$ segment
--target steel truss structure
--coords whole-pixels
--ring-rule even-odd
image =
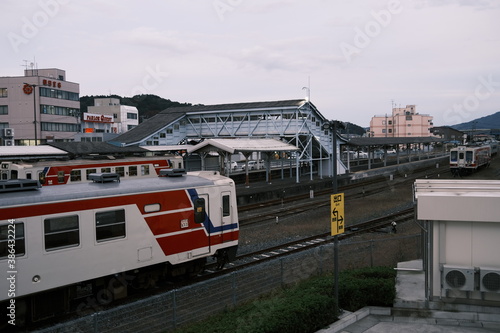
[[[236,138],[240,137],[263,138],[274,138],[296,146],[300,150],[293,156],[301,165],[303,171],[312,175],[317,173],[321,176],[332,176],[332,135],[330,131],[322,130],[322,125],[328,121],[317,109],[314,105],[306,100],[290,100],[288,101],[245,103],[183,107],[168,109],[142,123],[136,128],[115,139],[122,146],[137,144],[141,146],[183,144],[209,138]],[[339,163],[338,173],[345,173],[345,167]],[[133,137],[134,132],[142,133],[143,137]],[[148,134],[143,128],[151,126],[151,130]],[[164,121],[160,128],[159,124],[163,117]]]

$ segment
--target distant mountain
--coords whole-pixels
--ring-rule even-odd
[[[451,126],[449,126],[453,128],[460,131],[477,129],[500,129],[500,111],[491,115],[480,118],[467,122]]]
[[[147,94],[145,95],[136,95],[132,97],[123,97],[116,95],[112,95],[106,96],[102,95],[96,96],[84,96],[80,97],[80,109],[82,113],[87,112],[89,106],[94,106],[94,98],[115,98],[119,99],[121,105],[133,106],[138,109],[140,122],[143,120],[151,117],[159,112],[171,107],[188,106],[192,105],[189,103],[182,103],[173,101],[154,95]]]

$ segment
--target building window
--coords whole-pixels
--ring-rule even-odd
[[[60,123],[42,122],[41,125],[41,130],[43,131],[64,132],[80,132],[80,124]]]
[[[96,213],[96,241],[100,242],[112,239],[120,238],[124,238],[126,234],[125,221],[125,212],[124,208],[119,210],[109,211]]]
[[[44,114],[60,115],[65,116],[77,116],[80,114],[80,110],[75,108],[62,107],[58,106],[46,105],[41,105],[41,112]]]
[[[8,97],[8,92],[7,88],[0,88],[0,98],[3,98]]]
[[[49,218],[44,220],[44,228],[45,250],[49,251],[64,248],[78,246],[79,244],[79,219],[77,215],[72,215],[63,217]]]
[[[75,101],[79,101],[79,94],[77,93],[60,90],[58,90],[50,88],[40,87],[40,96],[45,97],[60,99]]]
[[[7,113],[8,115],[8,106],[6,105],[0,105],[0,114],[6,115]]]
[[[162,138],[166,138],[166,134],[163,132],[161,133],[159,133],[159,137]]]
[[[25,246],[24,227],[24,223],[16,223],[12,224],[8,224],[0,226],[0,258],[7,258],[9,254],[13,254],[11,252],[13,248],[15,251],[15,255],[18,256],[25,254]],[[9,246],[9,239],[11,239],[10,245],[11,244],[13,239],[14,241],[15,247]],[[14,239],[8,237],[14,237]]]
[[[166,131],[167,134],[172,134],[173,132],[172,128],[167,128]]]
[[[127,113],[127,119],[138,119],[138,117],[137,113]]]
[[[388,133],[392,133],[392,129],[388,129]]]
[[[386,133],[386,129],[382,129],[382,133]]]
[[[411,121],[412,120],[412,116],[411,115],[407,115],[406,118],[407,121]]]
[[[388,125],[392,125],[392,120],[389,120],[388,123]]]

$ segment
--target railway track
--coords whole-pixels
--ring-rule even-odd
[[[246,226],[289,216],[324,207],[330,205],[329,197],[332,193],[331,189],[327,189],[314,192],[314,198],[310,198],[310,194],[303,194],[256,204],[248,205],[238,208],[240,215],[240,226]],[[361,198],[387,191],[388,187],[388,180],[384,177],[378,177],[378,178],[339,187],[339,192],[344,192],[347,200]],[[450,174],[448,166],[437,169],[435,168],[424,168],[417,170],[410,176],[391,181],[390,186],[406,186],[412,184],[416,178],[435,178]]]
[[[268,248],[238,256],[235,261],[222,270],[217,272],[215,264],[208,265],[202,279],[210,278],[216,275],[226,274],[233,271],[258,264],[261,262],[281,257],[333,242],[334,238],[328,233],[323,233],[300,239],[295,241],[289,242]],[[410,208],[381,217],[357,223],[346,227],[346,231],[342,234],[338,236],[339,241],[347,240],[351,238],[365,233],[378,231],[384,228],[390,227],[392,222],[396,222],[398,224],[414,220],[414,208]]]

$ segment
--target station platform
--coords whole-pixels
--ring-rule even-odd
[[[292,196],[312,194],[317,191],[324,190],[329,188],[333,189],[333,177],[320,177],[315,174],[312,180],[309,174],[299,177],[298,183],[295,174],[292,178],[288,175],[282,178],[277,176],[273,176],[270,182],[259,180],[250,180],[247,186],[241,178],[235,179],[236,187],[237,203],[239,207],[243,206],[272,200],[276,200]],[[424,160],[364,170],[338,175],[337,180],[338,187],[370,178],[377,177],[403,177],[418,168],[436,165],[447,163],[448,157],[443,157],[433,158]]]

